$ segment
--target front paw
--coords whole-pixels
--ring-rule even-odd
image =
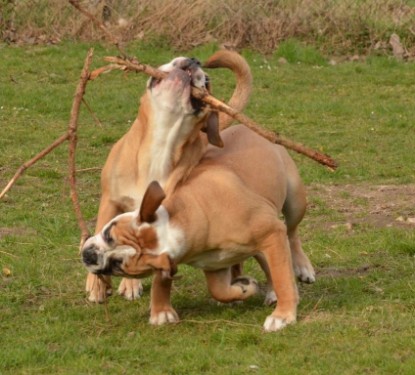
[[[176,311],[171,307],[158,311],[153,313],[152,312],[149,322],[153,325],[162,325],[168,323],[178,323],[179,321],[179,317]]]
[[[290,316],[286,317],[270,315],[266,318],[264,325],[263,325],[265,332],[274,332],[280,330],[289,324],[292,324],[296,322],[296,321],[295,317]]]
[[[110,277],[105,277],[100,278],[96,275],[88,272],[86,283],[86,287],[85,289],[88,294],[89,292],[88,299],[89,301],[95,303],[103,303],[106,299],[106,297],[112,294],[111,281]]]
[[[133,279],[123,278],[120,283],[118,290],[118,294],[122,296],[126,299],[132,301],[132,300],[136,300],[140,298],[143,292],[143,287],[140,279]]]

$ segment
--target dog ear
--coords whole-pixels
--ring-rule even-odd
[[[202,129],[206,134],[207,132],[207,136],[209,143],[215,146],[222,148],[224,145],[219,132],[219,119],[218,112],[216,111],[211,111],[209,114],[204,127]]]
[[[147,255],[146,263],[146,264],[150,266],[161,273],[163,280],[170,279],[176,279],[180,277],[173,277],[177,272],[177,266],[166,253],[164,253],[157,256]],[[143,258],[146,257],[144,254]]]
[[[144,195],[141,205],[139,213],[139,218],[140,222],[144,222],[151,223],[156,220],[156,215],[155,213],[161,204],[165,197],[165,193],[160,185],[157,181],[152,181],[149,185]]]

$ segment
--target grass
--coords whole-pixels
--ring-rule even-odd
[[[340,164],[339,171],[332,173],[299,155],[293,155],[310,190],[310,208],[301,230],[304,246],[318,272],[318,281],[313,285],[299,285],[301,298],[297,324],[275,334],[264,334],[260,327],[271,309],[263,306],[261,295],[238,306],[218,306],[209,299],[202,273],[184,266],[179,270],[183,277],[174,288],[173,303],[182,318],[181,324],[156,328],[147,324],[150,280],[144,280],[145,292],[141,301],[128,302],[117,296],[110,297],[107,305],[90,305],[83,292],[86,273],[78,257],[79,232],[68,195],[66,145],[60,147],[27,171],[0,204],[0,267],[4,269],[0,281],[0,374],[293,374],[412,374],[415,366],[414,280],[415,262],[415,239],[413,225],[376,226],[369,220],[361,220],[350,230],[343,226],[331,227],[325,223],[344,221],[342,210],[327,205],[327,197],[318,195],[319,186],[365,185],[372,186],[395,184],[403,188],[415,183],[413,65],[382,57],[371,57],[363,62],[345,62],[332,66],[314,50],[290,40],[287,45],[268,58],[248,50],[243,52],[253,69],[255,88],[247,114],[269,128],[332,155]],[[0,187],[4,186],[18,167],[65,131],[74,92],[89,45],[64,43],[56,46],[12,47],[1,45],[2,73],[0,80]],[[140,75],[123,76],[113,72],[88,85],[86,99],[103,124],[97,126],[86,109],[81,112],[77,168],[101,167],[111,146],[128,128],[136,115],[138,99],[144,89],[146,78]],[[83,213],[93,226],[99,199],[99,171],[79,172],[78,179]],[[155,65],[168,61],[175,55],[172,51],[132,44],[127,48],[143,61]],[[211,71],[212,83],[217,97],[227,97],[234,81],[228,72]],[[216,45],[204,45],[185,54],[205,59],[216,49]],[[117,52],[96,44],[94,67],[102,65],[102,57]],[[361,207],[360,215],[364,218],[369,214],[368,201],[350,197],[351,205]],[[247,272],[263,282],[263,276],[254,262],[247,262]],[[413,201],[408,203],[408,215],[415,216]],[[282,55],[290,62],[281,66],[277,61]]]

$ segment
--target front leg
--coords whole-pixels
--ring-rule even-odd
[[[107,276],[100,278],[96,275],[88,272],[86,283],[86,292],[89,294],[87,299],[91,302],[103,303],[108,295],[112,294],[111,282],[111,278]],[[100,203],[96,227],[95,234],[100,232],[107,222],[108,222],[119,213],[119,210],[110,202],[109,197],[105,194],[103,194]]]
[[[161,271],[157,271],[154,276],[152,285],[151,294],[151,301],[150,324],[155,325],[161,325],[167,323],[177,323],[179,319],[178,315],[172,306],[170,301],[171,289],[173,280],[163,277]]]
[[[106,297],[112,294],[111,279],[109,276],[103,276],[100,278],[96,275],[92,273],[88,273],[87,277],[85,290],[88,294],[89,292],[88,299],[91,302],[102,303],[105,301]]]
[[[118,294],[124,296],[125,299],[132,301],[140,298],[143,292],[143,288],[142,283],[140,279],[122,278],[118,288]]]

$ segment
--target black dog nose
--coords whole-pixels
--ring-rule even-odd
[[[201,63],[195,58],[186,58],[179,60],[176,62],[174,64],[175,67],[184,70],[186,70],[192,67],[196,67],[201,65]]]
[[[191,60],[193,64],[195,64],[199,66],[201,66],[201,64],[199,60],[193,57],[189,59]]]
[[[96,252],[96,247],[93,245],[92,245],[82,251],[82,258],[85,265],[97,265],[98,263],[98,256]]]

